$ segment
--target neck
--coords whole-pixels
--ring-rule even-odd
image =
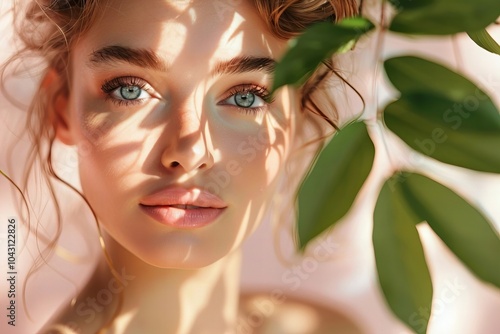
[[[106,241],[107,252],[116,272],[114,276],[110,273],[102,282],[109,289],[122,296],[122,304],[117,309],[118,314],[110,328],[110,333],[172,333],[183,334],[204,332],[208,327],[219,333],[225,333],[229,328],[233,327],[236,320],[239,291],[239,275],[241,258],[239,250],[206,267],[188,270],[157,268],[144,262],[126,250],[111,238],[107,236]],[[103,259],[101,266],[106,272],[111,272]],[[122,282],[117,284],[117,278]]]

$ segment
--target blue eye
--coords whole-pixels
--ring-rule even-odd
[[[119,90],[119,95],[123,98],[127,100],[134,100],[140,97],[142,89],[140,87],[136,86],[128,86],[126,87],[121,87]],[[114,91],[118,93],[118,90]]]
[[[147,93],[144,89],[139,86],[133,85],[129,86],[124,86],[117,88],[113,91],[111,93],[112,97],[123,100],[133,100],[144,99],[150,97],[151,95]]]
[[[268,105],[268,101],[266,101],[269,95],[267,89],[254,85],[240,85],[230,90],[227,94],[228,97],[222,100],[219,104],[222,105],[232,105],[242,109],[255,110],[260,110]]]
[[[152,97],[152,95],[148,93],[147,87],[149,86],[145,81],[139,78],[135,77],[118,77],[106,82],[102,85],[101,90],[114,102],[121,104],[139,103]]]
[[[226,100],[226,101],[231,104],[234,100],[234,105],[235,105],[242,108],[250,108],[261,107],[265,105],[265,100],[264,102],[262,98],[251,92],[246,92],[242,93],[237,93]]]

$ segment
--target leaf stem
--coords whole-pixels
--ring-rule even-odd
[[[458,71],[462,71],[465,67],[464,66],[463,58],[461,54],[460,53],[460,47],[457,38],[458,38],[457,35],[452,35],[451,37],[451,41],[453,50],[453,54],[456,62],[457,69]]]

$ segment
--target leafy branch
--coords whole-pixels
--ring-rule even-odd
[[[478,209],[447,187],[420,174],[406,170],[397,170],[384,184],[380,191],[374,213],[373,244],[379,283],[390,308],[397,316],[417,333],[426,333],[428,319],[423,323],[412,318],[422,308],[431,309],[433,292],[431,279],[416,226],[425,221],[469,270],[482,280],[500,288],[500,238],[492,223]],[[425,59],[409,55],[384,60],[383,71],[401,95],[378,112],[378,121],[381,126],[397,135],[412,149],[444,163],[482,172],[500,173],[500,113],[490,97],[472,81],[441,64]],[[377,26],[365,17],[350,18],[336,24],[322,23],[312,26],[294,41],[276,68],[273,92],[285,85],[301,85],[325,59],[348,50],[360,39],[366,38],[377,29],[408,36],[435,35],[442,36],[466,33],[479,46],[490,52],[500,54],[500,46],[485,29],[500,17],[500,2],[496,0],[379,0],[383,9],[389,6],[395,13],[387,25],[385,16]],[[350,209],[372,168],[376,148],[370,138],[364,121],[355,121],[343,126],[323,149],[315,165],[303,183],[299,195],[299,218],[297,227],[300,248],[304,249],[309,242],[336,224]]]

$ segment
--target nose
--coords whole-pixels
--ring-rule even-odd
[[[190,172],[197,169],[208,169],[212,167],[214,162],[212,151],[208,146],[209,142],[208,138],[209,134],[206,125],[195,112],[183,111],[178,116],[171,120],[165,131],[165,135],[163,139],[165,143],[161,158],[162,165],[169,171],[177,171]]]

